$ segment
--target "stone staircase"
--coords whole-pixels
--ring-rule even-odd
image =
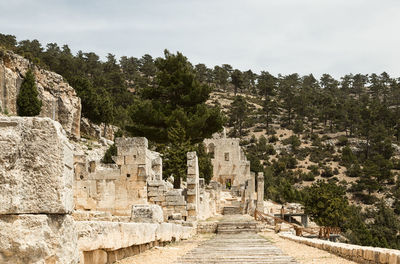
[[[257,229],[257,222],[255,221],[244,221],[240,222],[219,222],[217,225],[217,234],[235,234],[247,232],[248,233],[256,233],[260,230]]]
[[[284,254],[281,250],[259,235],[250,233],[240,233],[238,234],[217,234],[214,238],[207,241],[178,259],[176,264],[243,264],[283,264],[298,263],[291,257]]]
[[[240,214],[242,213],[240,207],[238,206],[225,206],[223,209],[223,215],[233,215]]]

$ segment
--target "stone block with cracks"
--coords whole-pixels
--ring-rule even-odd
[[[68,140],[62,127],[59,123],[48,118],[26,117],[0,117],[0,170],[0,214],[25,214],[29,213],[64,214],[72,212],[73,208],[73,149]]]

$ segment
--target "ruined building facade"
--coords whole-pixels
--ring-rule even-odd
[[[240,139],[236,138],[227,138],[224,132],[222,135],[217,134],[211,139],[205,139],[204,142],[208,153],[211,154],[213,167],[213,175],[212,180],[218,182],[227,188],[236,187],[245,184],[245,182],[251,178],[250,169],[250,162],[246,158],[245,154],[239,144]]]

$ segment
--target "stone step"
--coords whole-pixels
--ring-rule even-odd
[[[253,221],[232,222],[230,222],[230,221],[228,222],[219,222],[217,225],[217,233],[220,234],[231,234],[247,232],[252,233],[258,233],[257,222]]]
[[[242,214],[240,207],[234,206],[227,206],[223,208],[223,215],[227,215]]]
[[[185,255],[179,258],[176,264],[190,264],[194,263],[199,264],[242,264],[246,263],[251,264],[280,264],[297,263],[293,258],[287,255],[283,254],[281,250],[262,237],[256,234],[246,233],[236,233],[232,234],[218,234],[212,239],[206,241],[198,247],[189,252]]]

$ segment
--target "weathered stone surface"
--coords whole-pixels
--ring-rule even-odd
[[[74,222],[71,216],[67,215],[0,215],[0,263],[11,264],[18,264],[33,263],[37,264],[60,263],[67,264],[78,263],[79,257],[77,249],[77,236],[74,229]]]
[[[0,117],[0,214],[18,214],[33,213],[62,214],[71,212],[73,209],[73,193],[72,189],[73,177],[73,150],[66,137],[63,129],[59,123],[48,118],[26,117]]]
[[[90,251],[100,249],[107,249],[107,251],[111,251],[136,245],[146,244],[157,240],[164,241],[171,241],[173,236],[177,240],[186,239],[193,235],[195,231],[194,228],[178,225],[166,223],[159,224],[145,223],[124,223],[95,221],[82,221],[76,223],[76,229],[78,233],[78,245],[80,251]]]
[[[0,106],[3,110],[7,109],[8,113],[12,115],[17,115],[16,100],[24,76],[30,67],[33,66],[33,71],[36,78],[36,82],[40,98],[43,104],[40,116],[52,118],[54,120],[59,121],[69,136],[80,137],[81,102],[75,91],[68,83],[64,81],[63,77],[56,73],[44,70],[32,65],[28,60],[18,55],[11,52],[5,52],[3,57],[0,57]]]
[[[288,239],[311,246],[324,250],[328,251],[359,263],[391,263],[398,263],[398,259],[400,258],[400,250],[387,249],[383,248],[369,247],[355,245],[328,241],[323,240],[300,237],[290,234],[280,234],[281,237]]]
[[[145,204],[146,205],[133,205],[132,208],[131,221],[136,222],[156,223],[160,223],[163,222],[163,213],[162,208],[158,205],[152,205],[154,204],[149,205]]]
[[[82,116],[80,126],[82,136],[83,135],[95,138],[99,140],[103,139],[108,140],[114,140],[114,133],[119,129],[116,127],[111,125],[107,125],[103,123],[99,125],[92,123],[91,121],[84,117],[83,118]]]

